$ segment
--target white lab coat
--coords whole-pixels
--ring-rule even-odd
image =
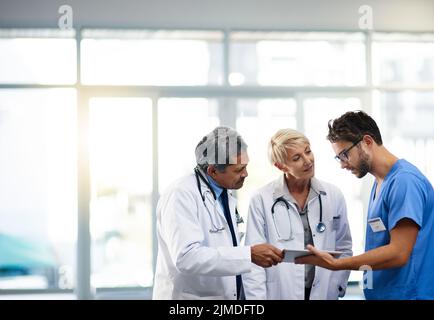
[[[267,242],[272,244],[281,249],[304,249],[304,231],[301,218],[295,205],[287,199],[289,194],[283,174],[281,177],[258,190],[253,196],[250,203],[245,243],[250,245]],[[317,232],[316,227],[319,221],[319,200],[317,196],[308,203],[308,218],[314,244],[317,249],[344,251],[343,256],[352,256],[352,241],[347,218],[346,204],[343,196],[339,189],[332,185],[312,178],[311,185],[316,192],[323,191],[327,195],[321,195],[323,210],[323,220],[327,229],[322,233]],[[252,266],[252,272],[243,276],[243,283],[247,299],[295,299],[300,300],[304,299],[305,289],[305,266],[292,263],[282,263],[267,269],[256,266]],[[332,271],[315,266],[315,276],[312,286],[310,299],[315,300],[335,299],[344,295],[350,271]],[[282,196],[289,201],[290,207],[289,211],[293,230],[294,239],[287,241],[278,240],[271,212],[271,208],[275,200]],[[287,211],[284,206],[276,205],[275,211],[280,210]],[[286,213],[281,212],[276,216],[284,218]],[[284,224],[286,220],[280,221],[277,218],[276,223]]]
[[[202,193],[206,195],[205,206],[198,189],[195,175],[192,174],[175,182],[160,198],[157,208],[157,224],[158,252],[153,294],[153,299],[236,299],[236,275],[249,272],[252,268],[250,247],[242,246],[233,247],[231,233],[222,208],[218,201],[214,201],[208,187],[200,180]],[[229,205],[232,217],[232,221],[238,242],[240,241],[235,215],[236,200],[229,191]],[[225,227],[223,231],[215,232],[216,227]]]

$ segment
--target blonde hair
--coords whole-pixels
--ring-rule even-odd
[[[282,164],[287,164],[287,150],[294,147],[302,144],[306,144],[310,145],[308,138],[300,132],[292,129],[287,128],[278,130],[271,138],[269,143],[268,150],[269,160],[273,165],[277,163]]]

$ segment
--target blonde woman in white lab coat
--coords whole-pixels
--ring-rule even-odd
[[[266,242],[272,244],[281,249],[305,249],[307,244],[312,244],[319,249],[345,252],[342,256],[352,256],[352,242],[347,217],[346,203],[342,194],[338,188],[331,184],[319,180],[314,177],[315,168],[314,156],[308,139],[300,132],[290,129],[281,129],[273,136],[269,144],[269,156],[273,165],[283,173],[279,178],[261,188],[253,195],[250,203],[246,234],[246,245],[252,245]],[[267,269],[255,266],[250,273],[243,275],[244,288],[247,299],[280,299],[315,300],[336,299],[344,295],[350,271],[332,271],[310,265],[297,265],[293,263],[282,263]]]

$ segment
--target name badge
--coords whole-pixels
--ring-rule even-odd
[[[375,218],[368,220],[368,222],[373,232],[378,232],[385,231],[386,229],[384,224],[380,217],[376,217],[378,218]]]

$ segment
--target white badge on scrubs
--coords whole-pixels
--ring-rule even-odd
[[[378,232],[385,231],[386,229],[384,224],[380,217],[376,217],[378,218],[375,218],[368,220],[368,222],[373,232]]]

